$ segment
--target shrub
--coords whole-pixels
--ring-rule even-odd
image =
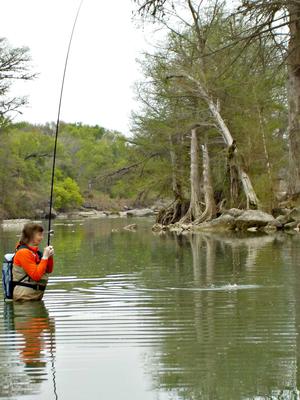
[[[55,183],[54,190],[55,201],[54,202],[54,206],[57,210],[61,211],[65,211],[69,209],[78,207],[83,204],[83,199],[80,193],[80,190],[78,185],[72,178],[68,177],[64,179],[59,180]]]

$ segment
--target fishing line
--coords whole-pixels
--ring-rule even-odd
[[[49,204],[48,223],[48,237],[47,241],[49,247],[51,238],[51,233],[52,211],[53,202],[54,182],[55,168],[56,162],[57,144],[59,129],[62,100],[64,88],[65,79],[67,68],[70,51],[73,37],[78,18],[82,5],[84,0],[81,0],[77,10],[71,33],[67,51],[64,67],[59,101],[57,117],[55,135],[55,139],[53,153],[53,159],[52,170],[51,181],[50,200]]]

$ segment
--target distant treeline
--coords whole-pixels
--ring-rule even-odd
[[[124,199],[132,205],[145,205],[159,198],[168,198],[172,204],[161,217],[162,223],[203,221],[214,218],[222,209],[231,207],[272,209],[287,199],[295,198],[300,191],[300,59],[299,55],[300,29],[289,19],[289,15],[299,15],[300,6],[289,1],[273,10],[271,2],[243,1],[240,8],[234,9],[229,3],[212,0],[201,2],[185,0],[179,4],[170,0],[136,0],[136,16],[141,14],[146,24],[149,19],[165,31],[165,35],[151,52],[145,52],[139,61],[144,76],[136,85],[136,94],[140,104],[140,109],[132,114],[130,139],[119,133],[96,126],[62,123],[60,128],[55,186],[55,209],[60,210],[72,209],[82,205],[101,208],[116,208],[122,206]],[[0,39],[0,201],[1,215],[15,217],[31,215],[33,210],[46,209],[49,195],[54,129],[54,125],[36,126],[25,123],[12,124],[12,115],[26,103],[25,98],[10,99],[9,88],[15,79],[34,79],[34,75],[30,74],[28,49],[11,48],[6,41]],[[276,20],[281,21],[286,30],[276,28]]]
[[[122,199],[126,199],[129,204],[140,200],[140,188],[137,178],[130,175],[138,165],[132,165],[137,153],[132,145],[128,143],[126,137],[117,132],[107,130],[99,126],[91,126],[79,124],[69,124],[61,123],[59,135],[54,193],[55,199],[54,206],[56,210],[67,211],[83,205],[101,208],[114,208],[123,206]],[[35,214],[40,215],[42,211],[47,209],[49,197],[55,126],[51,124],[43,125],[33,125],[25,123],[7,124],[1,129],[0,140],[0,183],[1,187],[0,198],[1,217],[31,217]]]

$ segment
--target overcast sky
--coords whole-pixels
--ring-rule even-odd
[[[131,0],[85,0],[78,21],[72,46],[66,80],[61,117],[64,121],[98,124],[107,128],[119,130],[127,134],[129,130],[129,118],[131,110],[137,106],[134,100],[133,84],[139,77],[138,65],[135,60],[143,50],[148,47],[142,30],[138,29],[132,21],[133,4]],[[6,37],[13,46],[25,45],[31,49],[33,70],[40,74],[35,81],[15,85],[13,91],[17,94],[29,95],[29,104],[19,119],[37,123],[42,123],[56,120],[58,100],[65,56],[71,29],[79,2],[79,0],[0,0],[1,12],[1,24],[0,37]]]

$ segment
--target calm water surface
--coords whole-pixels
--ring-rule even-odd
[[[51,279],[43,302],[5,305],[0,300],[0,399],[57,399],[148,400],[187,399],[191,400],[280,399],[299,399],[300,327],[300,235],[251,236],[203,235],[178,237],[174,235],[154,235],[150,229],[152,220],[137,219],[139,227],[137,233],[119,229],[129,221],[120,219],[100,220],[55,222],[55,236],[53,242],[56,249],[55,274]],[[0,232],[1,244],[1,256],[13,248],[17,238],[17,231]]]

